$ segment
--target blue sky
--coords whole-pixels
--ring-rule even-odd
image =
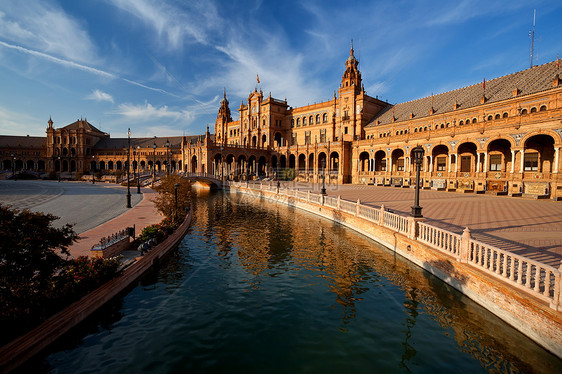
[[[469,85],[526,69],[530,64],[530,29],[536,8],[535,65],[553,61],[562,50],[562,1],[482,1],[478,0],[438,1],[247,1],[105,0],[64,1],[46,0],[0,0],[0,134],[44,136],[50,115],[58,128],[83,118],[114,137],[124,137],[129,126],[134,137],[202,134],[214,122],[224,88],[231,104],[234,120],[238,118],[236,109],[256,86],[256,75],[260,77],[259,88],[294,107],[329,100],[338,88],[352,39],[367,93],[393,103],[403,102]]]

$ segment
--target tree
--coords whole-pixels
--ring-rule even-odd
[[[173,219],[175,218],[176,214],[179,219],[184,218],[186,209],[191,203],[191,183],[186,179],[174,174],[171,174],[161,179],[161,184],[153,188],[159,193],[154,199],[155,206],[166,218]],[[179,185],[177,189],[177,198],[178,208],[176,213],[175,206],[175,186],[176,182]]]

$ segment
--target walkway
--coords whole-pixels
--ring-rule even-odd
[[[487,244],[510,251],[555,267],[560,267],[562,259],[562,203],[549,200],[536,200],[503,196],[466,194],[428,190],[421,190],[420,195],[420,204],[423,208],[422,212],[427,222],[435,226],[460,234],[465,227],[469,227],[474,238]],[[414,190],[409,188],[386,187],[359,185],[326,185],[327,194],[333,196],[340,195],[342,199],[353,201],[360,199],[363,204],[379,207],[383,206],[405,216],[410,214],[414,199]],[[319,186],[300,183],[285,183],[286,186],[304,191],[309,190],[319,193]]]
[[[141,188],[142,194],[136,194],[136,188],[131,189],[132,208],[126,209],[126,188],[114,184],[100,183],[93,184],[80,182],[26,181],[0,181],[0,204],[9,205],[15,208],[50,213],[60,218],[52,224],[56,227],[60,227],[68,222],[74,225],[74,230],[80,235],[80,239],[70,248],[71,256],[88,255],[90,248],[102,238],[128,227],[135,225],[137,234],[141,232],[144,227],[162,221],[162,216],[157,212],[151,200],[155,197],[154,191],[148,188]]]

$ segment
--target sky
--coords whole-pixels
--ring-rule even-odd
[[[234,118],[238,119],[237,109],[255,88],[278,99],[287,99],[289,106],[296,107],[330,100],[339,86],[352,41],[367,94],[396,104],[459,88],[529,68],[533,13],[536,8],[536,20],[533,65],[543,64],[555,60],[562,50],[562,2],[523,0],[492,1],[486,0],[304,1],[81,0],[0,0],[0,135],[44,136],[48,119],[52,118],[55,127],[62,127],[82,118],[114,138],[126,137],[128,127],[133,137],[172,136],[203,134],[208,125],[212,133],[224,89]]]

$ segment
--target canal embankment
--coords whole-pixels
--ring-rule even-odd
[[[143,275],[146,271],[159,262],[161,258],[178,245],[185,235],[192,221],[192,210],[189,210],[182,224],[171,234],[159,244],[142,256],[138,257],[133,263],[122,271],[118,276],[63,310],[53,316],[37,327],[6,345],[0,349],[0,373],[10,372],[54,342],[105,304],[128,288]]]
[[[469,229],[460,235],[430,225],[420,220],[387,211],[384,206],[377,208],[337,197],[320,195],[310,192],[281,189],[266,185],[251,186],[239,183],[232,183],[227,188],[232,192],[239,192],[305,210],[344,225],[370,238],[429,272],[481,305],[558,357],[562,359],[562,319],[560,293],[561,273],[559,269],[492,246],[472,238]]]

